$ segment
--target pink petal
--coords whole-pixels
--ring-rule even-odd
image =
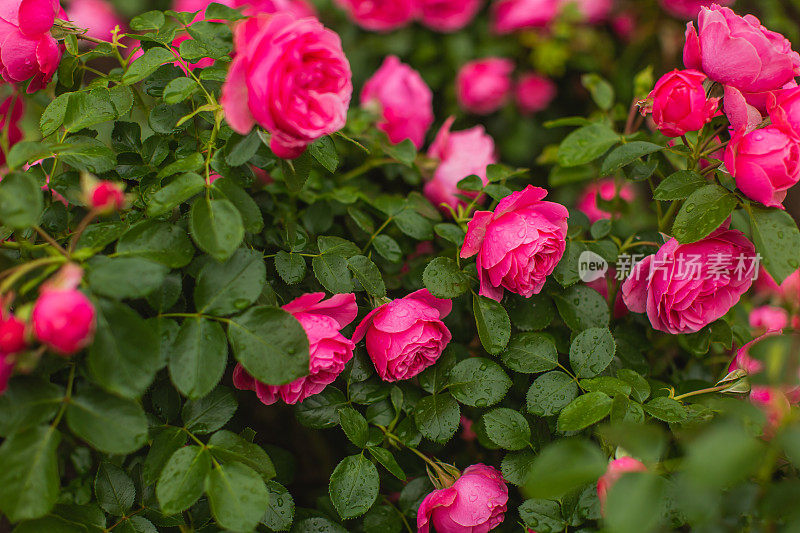
[[[426,289],[421,289],[406,296],[406,298],[415,299],[433,308],[438,310],[440,319],[443,319],[450,314],[452,307],[452,301],[448,299],[442,299],[435,297]]]
[[[493,213],[486,211],[479,211],[474,214],[472,219],[468,224],[468,228],[462,248],[460,253],[460,257],[465,258],[471,257],[479,252],[483,243],[487,228],[493,217]]]
[[[248,107],[248,94],[246,82],[246,67],[245,63],[236,57],[231,63],[228,76],[222,89],[221,104],[225,113],[226,120],[233,130],[242,135],[249,133],[255,123],[254,119]]]
[[[35,38],[44,33],[48,33],[53,25],[58,7],[54,4],[54,0],[21,0],[19,7],[19,27],[21,32],[27,36]]]

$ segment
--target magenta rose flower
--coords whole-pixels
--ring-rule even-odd
[[[627,472],[643,472],[647,471],[646,466],[638,460],[631,457],[625,456],[610,462],[604,475],[599,478],[597,484],[597,494],[601,504],[601,510],[605,507],[608,492],[613,485]]]
[[[451,116],[443,125],[430,147],[428,155],[439,162],[432,179],[424,187],[424,195],[435,205],[447,204],[454,209],[465,202],[456,196],[457,194],[470,195],[470,193],[459,191],[457,185],[459,181],[471,175],[478,175],[486,185],[487,181],[487,166],[497,162],[494,142],[482,126],[476,126],[467,130],[452,132],[451,128],[455,119]]]
[[[378,123],[378,127],[385,132],[392,143],[399,143],[406,139],[410,139],[418,149],[424,144],[425,136],[433,121],[432,92],[418,72],[406,64],[402,63],[397,56],[387,56],[381,66],[365,84],[361,93],[361,106],[368,107],[374,105],[379,109],[383,120]]]
[[[11,313],[0,311],[0,353],[7,354],[13,354],[24,350],[27,346],[27,342],[25,336],[25,323],[18,319]]]
[[[338,35],[313,18],[298,19],[286,12],[270,15],[257,15],[241,22],[234,28],[234,43],[235,55],[222,91],[221,101],[229,126],[238,133],[247,134],[256,123],[271,133],[270,147],[279,158],[295,158],[302,154],[308,143],[343,128],[352,92],[351,71]]]
[[[418,16],[423,24],[432,29],[442,32],[452,32],[463,28],[471,22],[481,7],[482,0],[417,0],[417,8]]]
[[[309,374],[284,385],[270,385],[257,381],[239,364],[235,367],[233,378],[234,386],[242,390],[253,390],[264,404],[271,405],[280,399],[289,404],[294,404],[321,392],[326,386],[335,381],[353,355],[354,343],[343,336],[340,331],[356,318],[358,311],[354,294],[338,294],[324,301],[325,293],[307,293],[281,307],[290,313],[300,322],[308,337],[310,349]]]
[[[415,15],[415,0],[335,0],[335,3],[348,12],[351,19],[357,24],[367,30],[384,32],[400,28],[411,22]]]
[[[664,10],[677,17],[685,19],[693,19],[697,17],[703,7],[709,8],[712,4],[717,4],[723,6],[728,6],[732,4],[734,0],[659,0]]]
[[[42,291],[33,308],[31,319],[35,337],[44,344],[61,355],[66,356],[76,353],[90,343],[96,326],[96,313],[93,305],[83,293],[73,288],[63,289],[46,288]]]
[[[417,521],[418,533],[429,533],[432,525],[436,533],[485,533],[495,528],[503,522],[507,508],[508,496],[508,489],[501,473],[495,468],[482,464],[475,464],[466,468],[461,475],[451,486],[433,491],[424,498],[417,512]]]
[[[606,178],[596,182],[594,182],[586,187],[579,199],[577,206],[589,219],[593,223],[601,219],[607,219],[611,218],[611,213],[605,211],[598,206],[598,197],[603,200],[609,202],[618,197],[625,202],[630,203],[635,199],[635,190],[631,184],[627,182],[622,184],[618,191],[615,178]]]
[[[125,33],[127,30],[126,26],[109,2],[105,0],[71,0],[67,7],[67,14],[70,20],[76,25],[87,30],[86,35],[98,39],[110,41],[112,37],[112,31],[119,25],[121,33]]]
[[[50,31],[56,18],[68,19],[57,0],[3,0],[0,10],[0,73],[5,80],[11,83],[18,83],[30,80],[27,91],[31,93],[45,87],[55,73],[61,58],[62,50],[56,39],[51,36]]]
[[[456,93],[460,106],[466,111],[478,114],[489,114],[497,110],[504,104],[512,89],[512,81],[510,76],[514,68],[513,62],[508,59],[496,57],[490,57],[469,62],[462,66],[456,78]]]
[[[557,92],[557,87],[554,82],[547,78],[533,73],[529,73],[522,76],[518,81],[515,88],[515,98],[519,108],[523,113],[530,114],[538,112],[547,108],[556,96]]]
[[[800,143],[787,131],[778,126],[772,125],[748,133],[746,129],[741,129],[735,133],[727,146],[724,159],[727,170],[735,177],[737,186],[748,197],[767,206],[781,207],[788,190],[800,180]]]
[[[787,327],[789,323],[789,316],[786,310],[780,307],[765,305],[752,310],[749,315],[749,325],[762,333],[767,332],[779,331]]]
[[[529,185],[523,190],[512,194],[500,201],[494,212],[477,211],[470,222],[460,254],[463,259],[477,254],[477,268],[480,285],[480,294],[498,301],[502,299],[504,289],[528,298],[540,292],[548,276],[552,273],[565,252],[568,212],[563,205],[542,200],[548,195],[545,189]]]
[[[8,131],[8,147],[10,148],[18,142],[22,140],[23,134],[19,126],[20,121],[24,113],[24,100],[17,94],[13,94],[5,99],[0,106],[0,132]],[[4,166],[6,162],[4,151],[0,150],[0,167]]]
[[[373,310],[358,325],[353,336],[353,341],[358,342],[365,337],[367,352],[382,380],[390,382],[412,378],[436,362],[444,349],[451,339],[451,333],[442,321],[451,312],[452,304],[450,300],[436,298],[429,293],[427,289],[421,289],[400,299],[396,299]]]
[[[788,90],[777,91],[770,95],[768,102],[767,109],[773,125],[779,126],[785,131],[792,133],[795,138],[800,139],[800,88],[786,89]]]
[[[558,15],[560,8],[560,0],[502,0],[492,3],[492,17],[491,26],[494,33],[504,34],[527,29],[546,27]]]
[[[673,238],[660,248],[656,254],[648,256],[634,267],[622,286],[624,302],[632,312],[646,313],[653,327],[658,330],[673,334],[692,333],[724,316],[750,287],[754,279],[757,262],[754,245],[740,232],[721,227],[704,239],[691,244],[680,244]]]
[[[691,131],[698,131],[715,117],[719,115],[719,98],[707,98],[703,83],[707,76],[696,70],[675,70],[660,77],[648,99],[648,104],[644,110],[652,113],[653,120],[660,132],[669,137],[679,137]]]
[[[791,43],[784,37],[763,27],[758,19],[752,15],[738,16],[731,9],[715,4],[700,10],[697,31],[691,22],[687,26],[684,62],[687,68],[701,70],[712,80],[735,87],[748,97],[750,93],[760,93],[780,89],[800,73],[800,56],[791,49]]]

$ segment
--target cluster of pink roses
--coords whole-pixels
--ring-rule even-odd
[[[490,57],[467,62],[460,70],[456,79],[456,93],[459,104],[466,111],[477,114],[490,114],[501,108],[513,93],[520,109],[525,113],[533,113],[545,109],[556,96],[557,86],[548,78],[532,73],[522,75],[515,86],[511,76],[515,66],[511,60],[498,57]]]
[[[282,307],[300,322],[308,337],[310,349],[309,374],[284,385],[270,385],[257,381],[239,364],[234,371],[234,385],[239,389],[255,391],[262,402],[269,405],[280,399],[291,405],[320,392],[337,378],[353,355],[354,344],[366,337],[367,352],[382,380],[390,382],[412,378],[436,362],[451,338],[451,334],[442,321],[450,312],[452,307],[451,301],[433,297],[425,288],[400,299],[394,300],[378,307],[365,316],[355,330],[352,339],[347,339],[340,332],[356,318],[358,311],[354,294],[338,294],[324,301],[324,293],[305,294]]]
[[[347,11],[351,19],[364,29],[381,32],[394,30],[406,26],[414,20],[418,20],[427,27],[442,32],[451,32],[461,29],[470,23],[481,7],[483,0],[335,0],[336,4]]]

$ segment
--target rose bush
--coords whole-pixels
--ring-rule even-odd
[[[244,0],[9,0],[0,7],[0,473],[0,530],[19,532],[153,531],[428,532],[533,532],[792,531],[800,525],[793,501],[798,495],[800,278],[798,88],[800,28],[791,2],[507,0],[480,1]]]

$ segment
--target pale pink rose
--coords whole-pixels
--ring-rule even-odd
[[[18,142],[22,140],[23,134],[19,126],[20,121],[24,113],[24,101],[21,96],[15,93],[5,99],[0,106],[0,132],[7,132],[8,148],[10,148]],[[4,166],[6,162],[4,151],[0,150],[0,167]]]
[[[423,191],[426,197],[435,205],[447,204],[454,209],[465,202],[457,197],[456,193],[474,197],[475,193],[460,192],[457,186],[458,182],[471,175],[478,175],[484,184],[488,183],[487,176],[487,166],[497,162],[494,142],[482,126],[476,126],[467,130],[452,132],[451,128],[455,119],[451,116],[443,125],[429,149],[428,156],[439,161],[432,180],[425,184]]]
[[[126,201],[123,185],[109,180],[101,180],[94,184],[88,194],[88,204],[93,209],[102,213],[106,214],[121,210],[125,207]]]
[[[344,126],[352,92],[351,71],[338,35],[313,18],[296,19],[292,15],[280,13],[252,17],[238,23],[234,30],[235,55],[222,91],[221,101],[229,126],[238,133],[247,134],[256,123],[271,133],[270,147],[279,158],[295,158],[303,153],[308,144],[321,137],[337,131]]]
[[[561,0],[499,0],[492,3],[492,29],[495,33],[504,34],[520,30],[547,27],[559,13]]]
[[[789,133],[778,126],[773,125],[747,133],[747,129],[741,129],[734,134],[726,149],[725,158],[725,165],[727,169],[736,180],[737,187],[748,197],[767,206],[781,208],[788,190],[800,180],[800,143]]]
[[[460,256],[466,258],[477,254],[477,268],[481,295],[500,301],[505,289],[528,298],[541,291],[548,275],[552,273],[565,252],[568,211],[563,205],[542,200],[548,195],[545,189],[529,185],[524,190],[513,193],[500,201],[494,212],[482,211],[476,212],[469,224]]]
[[[409,138],[419,150],[424,143],[425,136],[433,121],[432,92],[418,72],[394,56],[387,56],[381,66],[365,84],[361,93],[361,106],[368,107],[374,105],[379,109],[383,120],[378,123],[378,127],[385,132],[393,143],[399,143]]]
[[[635,189],[630,183],[626,182],[622,183],[619,192],[614,178],[605,178],[597,182],[592,183],[585,188],[578,201],[577,208],[585,214],[589,219],[593,223],[601,219],[611,219],[611,213],[605,211],[598,206],[598,197],[603,200],[609,202],[613,201],[617,197],[623,201],[629,203],[634,201],[635,197]],[[618,213],[614,216],[618,217],[622,215]]]
[[[508,59],[496,57],[490,57],[469,62],[462,66],[456,78],[456,95],[460,105],[466,111],[479,114],[490,114],[497,110],[504,104],[511,92],[512,86],[511,74],[514,68],[513,62]]]
[[[247,373],[240,363],[236,365],[233,377],[234,386],[242,390],[254,390],[263,404],[270,405],[281,399],[288,404],[294,404],[320,392],[336,379],[353,356],[354,343],[343,336],[340,331],[356,318],[358,311],[354,294],[338,294],[326,300],[324,293],[308,293],[290,302],[281,308],[290,313],[300,322],[309,340],[309,374],[284,385],[269,385],[258,381]]]
[[[114,28],[120,26],[120,34],[124,33],[128,31],[126,26],[114,9],[112,5],[106,0],[70,0],[67,7],[67,15],[72,23],[81,28],[87,29],[86,35],[100,40],[111,41]]]
[[[405,26],[411,22],[415,15],[415,0],[334,0],[337,5],[348,12],[351,19],[362,28],[373,31],[390,31]]]
[[[363,319],[354,332],[353,341],[358,342],[365,337],[367,352],[382,380],[390,382],[412,378],[436,362],[451,339],[451,333],[442,321],[452,310],[451,300],[435,298],[425,289],[421,289],[400,299],[396,299],[373,310]]]
[[[659,0],[664,10],[677,17],[687,19],[693,19],[697,17],[703,7],[709,7],[713,4],[717,4],[723,6],[728,6],[733,4],[734,0]]]
[[[610,462],[604,475],[599,478],[597,484],[597,494],[601,505],[601,509],[604,509],[608,491],[625,473],[632,472],[646,472],[647,468],[643,463],[631,457],[625,456]]]
[[[93,305],[85,295],[76,289],[44,289],[34,305],[31,317],[35,337],[44,344],[60,355],[67,356],[74,354],[89,344],[93,336],[96,324],[96,313]]]
[[[50,32],[56,18],[68,19],[57,0],[3,0],[0,4],[0,74],[9,83],[18,83],[30,80],[27,91],[31,93],[45,87],[57,69],[62,53],[62,48]]]
[[[520,76],[515,88],[515,99],[521,111],[528,114],[539,112],[547,108],[556,96],[557,92],[557,88],[556,84],[546,77],[531,73]]]
[[[614,6],[614,0],[562,0],[562,6],[574,5],[587,22],[594,24],[600,23],[606,20]]]
[[[13,354],[24,350],[27,346],[27,342],[25,336],[26,327],[24,323],[9,312],[0,312],[0,354]]]
[[[739,300],[752,284],[756,259],[754,246],[741,232],[721,227],[704,239],[690,244],[680,244],[673,238],[660,248],[656,254],[648,256],[636,265],[622,286],[624,300],[630,311],[637,313],[646,313],[653,327],[658,330],[674,334],[690,333],[695,332],[725,315]]]
[[[768,332],[779,331],[787,327],[789,322],[789,317],[787,311],[783,308],[772,306],[762,306],[751,310],[749,317],[749,323],[751,327],[762,332]]]
[[[479,463],[466,468],[458,479],[449,487],[435,490],[427,495],[422,502],[417,513],[417,521],[418,533],[429,533],[432,525],[436,533],[485,533],[498,526],[504,521],[508,500],[508,489],[501,473],[495,468]]]
[[[470,23],[480,9],[482,4],[482,0],[416,0],[418,16],[423,24],[435,30],[442,32],[452,32],[461,29]]]
[[[703,83],[707,77],[702,73],[695,70],[675,70],[661,77],[648,97],[648,104],[644,110],[652,113],[654,122],[661,133],[669,137],[679,137],[691,131],[698,131],[716,116],[720,115],[719,109],[719,98],[707,98]]]
[[[748,97],[749,93],[760,93],[780,89],[800,73],[800,55],[791,50],[791,43],[784,37],[763,27],[758,19],[752,15],[741,17],[728,8],[715,4],[701,9],[698,20],[698,31],[691,22],[687,26],[684,62],[687,68],[701,70],[712,80],[735,87]]]

